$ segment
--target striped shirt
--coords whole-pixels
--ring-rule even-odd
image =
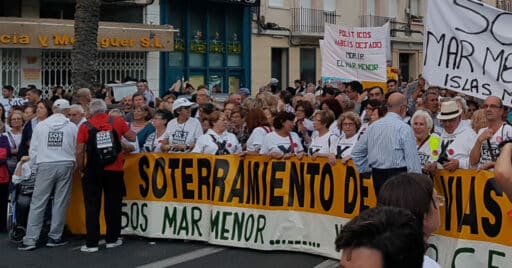
[[[403,122],[401,118],[398,114],[389,111],[384,117],[370,125],[365,134],[363,134],[352,150],[352,158],[359,172],[370,172],[372,168],[385,169],[407,167],[408,172],[414,172],[421,173],[421,167],[414,135],[411,127]]]

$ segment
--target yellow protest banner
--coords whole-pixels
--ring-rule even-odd
[[[169,154],[143,153],[126,156],[125,161],[125,173],[126,195],[123,202],[123,233],[150,237],[195,239],[223,245],[248,247],[265,250],[287,250],[302,251],[337,258],[340,254],[334,251],[333,242],[342,225],[365,209],[377,205],[371,178],[361,177],[352,164],[344,165],[339,162],[331,166],[324,158],[314,161],[307,157],[301,160],[272,160],[265,156],[247,156],[243,159],[236,155],[216,156],[197,154]],[[486,171],[458,170],[454,172],[439,171],[434,180],[436,190],[446,198],[445,206],[441,207],[441,227],[431,239],[429,253],[444,267],[476,267],[480,264],[489,263],[500,264],[500,257],[512,254],[512,218],[507,215],[512,205],[495,184],[492,173]],[[75,177],[72,198],[68,214],[68,227],[74,233],[85,233],[83,201],[80,178]]]

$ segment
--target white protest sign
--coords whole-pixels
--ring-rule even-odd
[[[509,27],[512,23],[512,14],[476,1],[462,1],[428,0],[425,25],[423,75],[429,84],[436,85],[454,90],[472,96],[483,99],[491,95],[501,98],[506,106],[512,106],[512,32]]]
[[[119,101],[126,96],[130,96],[137,92],[137,87],[135,82],[125,82],[127,83],[119,84],[107,84],[107,86],[112,87],[113,94],[115,101]]]
[[[350,80],[369,81],[386,81],[386,51],[389,50],[389,23],[381,27],[349,27],[330,24],[326,24],[324,39],[321,50],[322,60],[322,77],[335,78],[341,78]]]

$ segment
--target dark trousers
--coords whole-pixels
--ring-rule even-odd
[[[7,217],[8,200],[9,192],[9,183],[0,183],[0,232],[5,232],[8,230],[6,229]]]
[[[402,173],[406,173],[408,168],[404,167],[400,167],[402,168],[379,169],[373,168],[372,171],[373,184],[376,195],[378,196],[378,194],[382,185],[390,178],[395,175]]]
[[[86,245],[89,247],[97,247],[100,236],[100,227],[99,218],[101,206],[102,191],[104,195],[104,213],[106,225],[106,243],[112,243],[116,241],[120,235],[121,227],[121,212],[122,198],[125,193],[124,179],[123,181],[124,172],[120,171],[91,171],[87,170],[82,179],[82,184],[86,216]]]

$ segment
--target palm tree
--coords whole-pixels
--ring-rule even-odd
[[[101,0],[76,0],[76,7],[74,29],[76,40],[71,53],[72,65],[72,83],[75,93],[78,88],[86,87],[90,88],[96,79],[96,71],[98,50],[97,49],[97,40],[100,15]]]

